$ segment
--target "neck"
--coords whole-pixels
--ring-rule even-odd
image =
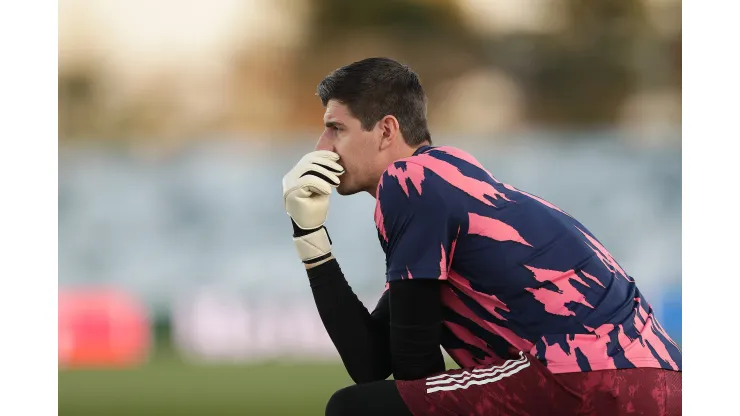
[[[384,166],[374,182],[375,185],[367,188],[364,190],[374,198],[377,198],[377,188],[384,172],[386,171],[389,166],[397,161],[413,156],[417,149],[430,144],[428,142],[424,142],[418,146],[414,147],[405,146],[392,154],[382,165]]]

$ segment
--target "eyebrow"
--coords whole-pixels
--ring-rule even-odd
[[[335,121],[326,121],[325,123],[325,127],[330,128],[332,128],[338,126],[344,126],[341,122]]]

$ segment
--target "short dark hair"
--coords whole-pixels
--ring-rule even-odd
[[[397,118],[405,141],[409,146],[417,146],[425,142],[432,142],[426,119],[427,98],[417,75],[409,67],[389,58],[377,57],[358,61],[335,70],[321,81],[317,89],[323,106],[333,99],[347,106],[352,114],[360,120],[364,130],[368,131],[374,127],[377,122],[387,115],[392,115]]]

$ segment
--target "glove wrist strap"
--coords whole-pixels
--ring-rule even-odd
[[[321,229],[322,227],[311,229],[306,230],[299,227],[291,217],[291,221],[293,229],[293,237],[301,237],[312,233],[317,231]]]
[[[306,264],[312,264],[323,260],[331,256],[331,252],[332,244],[327,229],[323,226],[319,228],[311,230],[302,230],[294,224],[294,231],[293,240],[300,259]],[[300,232],[296,230],[297,228]]]

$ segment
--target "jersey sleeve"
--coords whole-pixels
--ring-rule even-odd
[[[419,165],[409,162],[396,162],[383,174],[379,187],[375,218],[380,240],[386,254],[386,282],[404,279],[447,279],[448,269],[454,248],[453,240],[457,234],[458,228],[451,209],[443,197],[444,181],[431,171]]]

